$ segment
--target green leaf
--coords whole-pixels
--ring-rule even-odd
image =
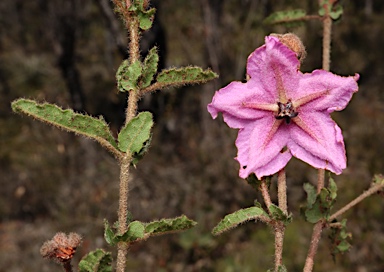
[[[342,16],[343,12],[343,8],[340,4],[336,3],[336,5],[333,0],[332,1],[328,0],[324,0],[320,2],[319,15],[322,16],[324,16],[327,12],[333,20],[337,20]]]
[[[139,20],[139,27],[143,30],[147,30],[151,28],[152,26],[154,15],[156,11],[155,7],[144,12],[139,12],[137,13]]]
[[[159,56],[157,52],[157,48],[153,47],[148,53],[144,61],[143,67],[143,71],[142,76],[140,82],[140,86],[143,88],[148,87],[153,80],[158,68]]]
[[[328,189],[330,194],[329,195],[332,200],[335,200],[337,196],[337,186],[334,180],[331,176],[330,174],[329,176],[329,182]]]
[[[238,226],[238,225],[251,220],[256,220],[262,217],[269,218],[268,214],[261,208],[259,207],[250,207],[248,208],[239,210],[231,214],[225,216],[219,223],[212,231],[213,235],[218,235],[224,232],[234,228]]]
[[[304,187],[304,189],[307,194],[307,206],[309,207],[313,207],[311,206],[315,203],[317,196],[316,189],[313,185],[309,183],[305,183],[303,187]]]
[[[111,146],[117,149],[117,145],[115,140],[111,133],[107,124],[102,117],[96,118],[86,115],[76,113],[70,109],[63,110],[63,109],[53,104],[45,103],[41,104],[36,102],[36,101],[24,99],[18,99],[12,103],[12,110],[18,113],[22,113],[44,122],[65,130],[91,138],[99,142],[104,146]]]
[[[283,221],[285,225],[286,225],[292,221],[292,216],[290,215],[285,214],[279,207],[274,204],[271,204],[268,208],[271,213],[272,219],[274,219],[279,221]]]
[[[334,223],[331,225],[336,227],[331,227],[331,232],[329,236],[331,243],[331,251],[334,258],[337,254],[342,254],[346,252],[351,248],[351,244],[349,243],[353,235],[349,232],[347,232],[346,225],[347,219],[343,219],[338,225]]]
[[[165,87],[170,86],[179,86],[189,84],[195,84],[204,83],[219,76],[209,69],[205,70],[199,67],[183,67],[185,68],[171,69],[163,70],[157,77],[157,82]]]
[[[143,239],[144,237],[145,231],[144,233],[145,228],[143,223],[139,221],[132,221],[128,226],[128,231],[121,235],[116,235],[116,238],[117,242],[123,241],[126,242],[132,242]]]
[[[157,221],[155,221],[145,224],[145,233],[153,235],[153,234],[158,235],[179,231],[186,230],[191,228],[197,224],[198,223],[192,220],[191,220],[184,215],[182,215],[182,216],[170,219],[164,219]]]
[[[143,149],[144,145],[150,138],[151,130],[153,123],[152,114],[149,112],[141,112],[126,125],[120,132],[118,136],[118,146],[121,151],[126,152],[130,152],[131,154],[138,153]]]
[[[259,190],[261,184],[261,180],[258,180],[255,174],[253,174],[249,175],[246,179],[246,180],[250,186],[251,185],[255,190]]]
[[[115,236],[116,236],[114,232],[109,224],[109,223],[105,218],[104,221],[104,237],[107,243],[111,245],[115,245],[116,243],[116,241]]]
[[[147,153],[151,143],[152,138],[152,134],[150,134],[150,136],[148,140],[144,142],[142,149],[138,152],[131,155],[134,157],[132,159],[131,166],[132,164],[135,168],[138,163],[144,156]]]
[[[266,24],[283,24],[288,27],[296,27],[302,25],[303,22],[306,18],[306,14],[305,10],[300,9],[296,9],[294,10],[282,11],[274,12],[264,20],[265,25]]]
[[[142,0],[133,0],[131,4],[129,11],[131,11],[136,15],[139,20],[139,27],[143,30],[148,30],[152,25],[154,15],[157,9],[153,8],[146,10],[146,8],[144,5],[144,1]]]
[[[124,60],[118,69],[116,75],[117,82],[119,91],[122,92],[130,91],[132,90],[137,91],[138,89],[138,81],[142,73],[142,69],[141,61],[137,60],[131,64],[130,64],[128,60]]]
[[[307,221],[311,223],[315,223],[322,219],[328,219],[330,215],[330,212],[336,199],[337,193],[337,188],[336,184],[330,176],[328,188],[322,188],[319,195],[316,192],[316,188],[312,185],[308,183],[304,185],[304,189],[307,194],[307,204],[302,209],[302,213]]]
[[[82,259],[79,264],[79,272],[111,272],[112,270],[112,254],[101,249],[97,249],[97,250],[91,252],[82,258]]]

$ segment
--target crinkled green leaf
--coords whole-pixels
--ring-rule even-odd
[[[337,186],[334,180],[331,176],[330,174],[329,178],[329,182],[328,189],[330,194],[329,195],[332,200],[335,200],[337,196]]]
[[[149,147],[150,147],[152,138],[152,134],[150,134],[150,136],[148,140],[144,142],[142,149],[138,152],[132,154],[132,159],[131,163],[135,168],[138,163],[144,156],[148,151]]]
[[[224,217],[213,230],[212,232],[214,235],[218,235],[224,232],[234,228],[238,226],[238,225],[251,220],[256,220],[262,217],[267,218],[269,218],[268,214],[261,208],[259,207],[250,207],[248,208],[239,210]]]
[[[115,148],[118,148],[115,140],[111,133],[107,124],[102,117],[96,118],[86,115],[76,113],[70,109],[63,110],[63,109],[53,104],[46,103],[40,104],[35,101],[26,99],[18,99],[12,103],[12,110],[18,113],[22,113],[65,130],[79,134],[88,137],[105,144],[106,142]]]
[[[191,228],[197,224],[196,222],[190,219],[184,215],[178,217],[170,219],[162,219],[158,221],[155,221],[145,224],[145,233],[148,234],[156,234],[156,235],[160,234],[164,234],[168,233],[173,232],[190,229]]]
[[[154,15],[156,11],[155,7],[150,9],[144,12],[138,12],[139,23],[139,27],[143,30],[147,30],[151,28],[152,26]]]
[[[111,272],[112,270],[112,256],[110,252],[106,252],[102,249],[98,249],[89,253],[85,256],[82,259],[79,264],[79,272]]]
[[[317,195],[316,190],[316,189],[313,185],[309,183],[305,183],[303,187],[304,187],[304,189],[307,194],[307,206],[310,207],[315,203]]]
[[[144,1],[142,0],[133,0],[131,4],[129,11],[130,11],[134,12],[139,20],[139,27],[143,30],[148,30],[152,25],[154,15],[157,9],[153,8],[146,10],[146,8],[144,5]]]
[[[350,232],[347,232],[346,225],[347,220],[345,219],[341,221],[339,225],[334,224],[332,225],[336,227],[331,227],[331,231],[329,236],[331,243],[331,251],[334,258],[337,254],[342,254],[346,252],[351,248],[351,244],[349,242],[351,241],[352,235]]]
[[[115,245],[116,243],[115,235],[116,237],[116,235],[109,224],[110,223],[106,220],[104,220],[104,237],[107,243],[111,245]]]
[[[164,87],[172,85],[173,86],[179,86],[189,84],[195,84],[204,83],[217,77],[218,75],[209,69],[205,70],[199,67],[186,67],[182,68],[178,68],[163,70],[157,77],[157,82],[163,85]]]
[[[119,91],[124,92],[133,90],[137,91],[138,89],[138,82],[140,77],[142,73],[142,66],[141,61],[137,60],[131,64],[128,60],[124,60],[118,69],[116,75],[117,82]]]
[[[143,239],[145,234],[144,229],[145,231],[144,223],[143,223],[139,221],[132,221],[128,226],[128,231],[125,233],[121,235],[116,235],[116,238],[117,242],[123,241],[126,242],[133,242],[137,240]]]
[[[324,0],[320,2],[319,14],[320,16],[324,16],[327,12],[333,20],[337,20],[342,16],[343,12],[343,8],[340,4],[336,3],[335,4],[333,0]]]
[[[272,219],[278,220],[279,221],[283,221],[285,225],[286,225],[292,221],[292,216],[284,213],[279,207],[274,204],[272,204],[268,207],[271,214]]]
[[[120,132],[118,136],[118,146],[121,151],[126,152],[130,152],[131,154],[138,153],[143,149],[145,143],[150,139],[151,131],[153,124],[152,114],[149,112],[141,112],[126,125]]]
[[[321,188],[320,194],[316,194],[316,190],[314,186],[310,184],[304,184],[304,189],[307,194],[307,204],[302,209],[302,213],[308,222],[315,223],[322,219],[328,219],[330,215],[330,212],[336,199],[337,193],[337,188],[336,184],[330,176],[329,184],[328,188]]]
[[[157,48],[153,47],[148,53],[144,61],[143,67],[143,71],[142,76],[140,82],[140,87],[144,88],[149,86],[153,80],[158,68],[159,56],[157,52]]]
[[[272,14],[267,17],[264,21],[265,24],[283,24],[288,27],[296,27],[302,25],[302,24],[305,19],[306,14],[305,10],[300,9],[296,9],[294,10],[280,11],[272,13]]]

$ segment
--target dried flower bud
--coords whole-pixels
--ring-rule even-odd
[[[292,33],[287,33],[285,34],[271,34],[271,36],[273,36],[277,37],[280,41],[282,43],[295,52],[300,62],[303,62],[306,56],[306,50],[304,45],[298,36]]]
[[[67,235],[62,232],[58,232],[52,239],[45,242],[40,249],[41,255],[45,258],[51,259],[59,263],[69,262],[73,257],[76,251],[76,248],[81,244],[82,240],[81,236],[76,233],[71,233]]]

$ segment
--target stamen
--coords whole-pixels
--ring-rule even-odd
[[[295,109],[291,100],[287,100],[289,101],[286,103],[277,102],[278,108],[278,112],[275,118],[279,120],[281,119],[285,119],[287,125],[288,124],[289,124],[291,120],[291,118],[298,116],[298,112]]]

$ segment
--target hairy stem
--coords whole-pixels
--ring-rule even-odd
[[[326,71],[330,71],[330,62],[331,44],[331,40],[332,20],[329,14],[325,14],[323,21],[323,43],[322,64],[322,68]],[[306,260],[303,272],[310,272],[313,270],[314,262],[314,258],[317,252],[318,245],[321,237],[322,231],[325,225],[323,220],[321,220],[314,225],[314,226],[309,249]],[[324,187],[325,173],[325,169],[319,169],[318,171],[317,190],[318,195]]]
[[[269,214],[271,214],[270,207],[272,203],[272,201],[271,201],[268,189],[268,184],[267,186],[266,180],[264,177],[261,181],[260,188],[260,190],[266,206],[268,210]]]
[[[282,259],[283,249],[283,245],[285,230],[285,226],[283,222],[278,222],[274,229],[275,233],[275,271],[278,271],[279,266],[283,265]],[[286,181],[286,177],[285,170],[283,169],[278,172],[278,200],[279,208],[286,214],[288,214],[287,209],[287,200]]]
[[[359,203],[366,198],[376,193],[384,188],[384,184],[376,184],[369,189],[356,198],[339,210],[332,215],[330,217],[328,220],[330,222],[335,219],[339,216]]]
[[[327,14],[326,14],[323,21],[323,61],[322,65],[324,70],[329,71],[330,69],[330,63],[331,43],[331,38],[332,22],[332,18]]]
[[[283,263],[282,259],[283,247],[284,235],[285,231],[285,227],[283,222],[278,222],[274,228],[275,236],[275,271],[277,272],[279,268]]]
[[[287,190],[286,182],[286,178],[285,169],[283,169],[278,172],[278,201],[279,207],[287,216],[287,193],[286,188]]]
[[[324,188],[325,180],[325,169],[318,169],[317,184],[317,194],[320,194],[321,190]]]
[[[121,234],[125,233],[128,229],[127,219],[128,213],[128,198],[130,175],[130,166],[132,159],[131,155],[128,151],[120,161],[120,176],[119,199],[118,220],[119,224],[118,233]],[[139,30],[139,22],[137,17],[131,17],[126,19],[127,23],[127,27],[129,31],[129,44],[130,62],[133,63],[140,58],[139,41],[140,37]],[[139,98],[139,93],[134,90],[129,92],[128,100],[128,104],[126,112],[126,118],[125,122],[126,124],[136,116],[137,112],[137,106]],[[128,248],[128,244],[124,242],[119,242],[118,245],[117,264],[116,269],[117,272],[123,272],[125,271]],[[127,10],[130,5],[130,1],[126,1]]]
[[[310,272],[313,270],[314,262],[314,258],[317,252],[318,245],[321,237],[322,231],[324,227],[324,223],[321,219],[320,221],[316,223],[313,229],[312,237],[311,238],[310,247],[307,256],[303,272]]]

